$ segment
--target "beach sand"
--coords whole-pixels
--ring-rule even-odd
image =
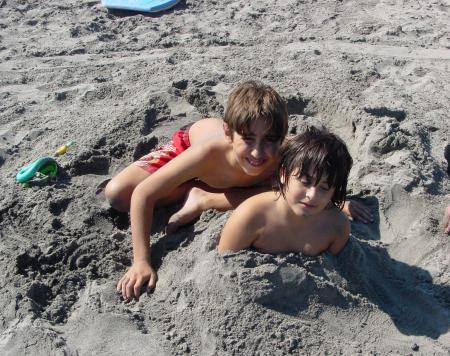
[[[450,203],[450,185],[442,150],[450,138],[450,1],[311,1],[237,1],[183,1],[174,8],[154,16],[107,10],[97,1],[46,1],[0,0],[0,355],[179,355],[384,354],[448,355],[450,351],[450,236],[444,235],[441,220],[444,208]],[[353,222],[351,240],[337,258],[326,253],[316,258],[293,254],[271,256],[249,250],[220,257],[215,250],[215,240],[230,213],[205,212],[197,222],[167,236],[163,228],[176,207],[157,210],[152,238],[154,259],[160,277],[155,294],[142,296],[139,302],[123,303],[114,288],[131,261],[129,218],[110,209],[102,194],[96,194],[97,186],[157,145],[166,142],[176,128],[206,116],[222,116],[230,88],[247,79],[257,79],[273,86],[289,104],[291,133],[299,132],[308,124],[324,124],[347,142],[355,163],[349,182],[350,193],[370,206],[376,221],[369,225]],[[77,143],[58,159],[60,171],[57,181],[24,188],[14,181],[18,169],[73,139]]]

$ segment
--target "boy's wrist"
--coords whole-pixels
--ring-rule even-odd
[[[151,262],[150,255],[150,251],[147,255],[141,256],[133,256],[133,263],[140,263],[144,262],[150,264]]]
[[[151,268],[152,268],[152,264],[151,264],[150,260],[143,259],[145,260],[133,260],[133,266],[137,266],[141,268],[147,268],[147,266]]]

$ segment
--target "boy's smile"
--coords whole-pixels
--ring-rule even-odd
[[[256,176],[269,169],[274,169],[278,159],[278,152],[280,145],[280,139],[272,134],[267,126],[260,120],[252,123],[248,129],[241,134],[234,132],[232,134],[231,140],[236,161],[247,175]]]
[[[253,167],[258,167],[264,164],[266,160],[264,159],[258,159],[251,157],[247,157],[249,158],[246,158],[250,165],[255,166]]]
[[[300,202],[300,204],[304,206],[306,208],[314,208],[315,206],[304,202]]]

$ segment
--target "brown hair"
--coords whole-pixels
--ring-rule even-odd
[[[288,127],[288,114],[286,104],[277,92],[269,86],[257,81],[248,81],[240,84],[230,94],[224,117],[224,121],[232,132],[236,132],[242,134],[247,130],[253,121],[260,120],[267,124],[273,134],[282,141],[286,135]]]
[[[286,188],[290,179],[293,175],[297,178],[304,176],[309,176],[311,169],[315,180],[314,185],[318,185],[324,173],[327,177],[328,186],[336,188],[330,201],[337,207],[341,209],[346,198],[347,180],[353,161],[344,142],[335,135],[329,132],[324,128],[308,127],[304,133],[289,138],[285,141],[280,150],[281,157],[275,179],[275,183],[280,193],[285,197]]]

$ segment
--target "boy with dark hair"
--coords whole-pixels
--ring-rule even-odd
[[[349,239],[350,227],[348,219],[341,211],[345,200],[348,175],[352,166],[352,159],[345,144],[337,136],[322,129],[310,127],[303,133],[286,140],[281,149],[281,156],[276,178],[278,192],[272,191],[256,195],[243,202],[233,213],[223,229],[218,247],[219,254],[228,251],[237,251],[252,246],[258,250],[268,253],[291,252],[301,252],[307,255],[316,255],[327,250],[334,254],[339,253]]]
[[[130,210],[130,215],[133,249],[133,264],[118,282],[117,288],[125,299],[138,298],[144,283],[151,290],[155,288],[157,275],[151,264],[150,255],[150,233],[154,207],[181,199],[190,190],[196,186],[215,192],[224,192],[233,187],[254,187],[270,180],[278,164],[278,151],[288,129],[288,116],[286,105],[278,93],[270,87],[258,82],[251,81],[241,84],[231,93],[223,121],[219,119],[203,119],[179,130],[168,144],[138,160],[121,172],[108,183],[105,189],[106,196],[114,208],[124,211]],[[211,203],[210,207],[224,210],[233,208],[256,191],[251,189],[246,189],[235,194],[235,201],[221,197],[218,202]]]

